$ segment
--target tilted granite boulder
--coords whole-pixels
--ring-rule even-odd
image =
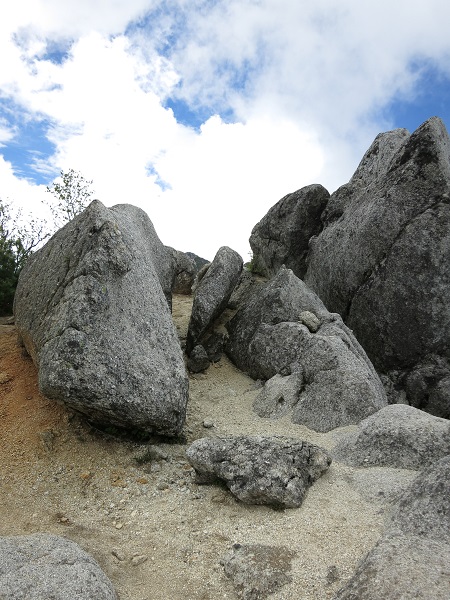
[[[443,122],[436,116],[427,121],[410,136],[406,130],[398,130],[378,136],[366,154],[351,181],[332,195],[324,213],[325,226],[322,232],[311,241],[305,282],[316,292],[330,310],[338,312],[354,332],[378,371],[392,375],[398,388],[405,388],[405,376],[421,367],[424,360],[444,361],[446,370],[415,406],[425,409],[441,379],[450,375],[450,353],[448,341],[450,337],[450,218],[450,141]],[[450,397],[442,386],[436,392],[439,397],[432,412],[437,416],[448,416],[450,409]]]
[[[134,428],[167,435],[177,435],[183,427],[188,396],[188,382],[180,345],[160,281],[171,271],[164,264],[167,254],[157,237],[149,218],[141,209],[128,205],[120,205],[108,209],[95,200],[86,210],[54,235],[47,244],[32,256],[21,273],[17,289],[14,308],[19,336],[39,369],[39,385],[43,394],[50,398],[61,400],[96,422]]]
[[[319,234],[323,226],[321,219],[321,215],[331,195],[322,185],[314,184],[287,195],[274,205],[257,225],[253,229],[249,241],[253,254],[253,262],[260,273],[267,277],[272,277],[283,264],[294,272],[299,278],[303,278],[306,268],[306,259],[310,238]]]
[[[238,253],[228,247],[220,247],[213,261],[200,281],[195,292],[191,316],[189,324],[186,345],[188,355],[196,345],[201,342],[202,338],[214,321],[226,307],[229,299],[239,279],[243,265],[242,259]]]
[[[381,540],[375,546],[362,560],[352,578],[335,596],[335,600],[385,600],[389,598],[397,598],[407,600],[445,600],[449,597],[450,577],[450,456],[446,456],[421,472],[401,498]]]
[[[0,537],[0,599],[5,600],[42,600],[46,599],[59,600],[115,600],[118,598],[111,582],[94,559],[74,542],[59,536],[43,533],[36,533],[31,535],[21,536]]]
[[[388,406],[383,408],[360,423],[358,427],[358,431],[350,433],[343,437],[333,451],[333,457],[337,460],[353,466],[382,466],[409,469],[420,469],[433,463],[444,456],[450,453],[450,421],[430,415],[420,410],[407,405],[398,404]]]
[[[227,325],[229,336],[226,349],[232,361],[241,369],[255,379],[272,380],[266,384],[268,388],[255,401],[254,408],[260,416],[276,418],[290,412],[292,420],[317,431],[328,431],[337,427],[358,422],[387,404],[386,396],[382,385],[368,358],[350,330],[345,326],[338,315],[329,313],[318,297],[299,279],[289,269],[281,268],[273,279],[251,296]],[[280,374],[284,376],[296,375],[286,382],[280,377],[273,378]]]
[[[246,504],[267,504],[277,508],[292,508],[300,506],[309,487],[328,470],[331,460],[325,450],[301,440],[279,437],[243,437],[204,438],[196,440],[187,450],[188,459],[196,471],[198,483],[213,483],[221,479],[237,498]]]

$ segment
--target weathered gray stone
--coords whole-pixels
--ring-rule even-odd
[[[213,483],[218,480],[223,480],[232,493],[242,502],[250,504],[266,504],[281,508],[292,508],[300,506],[308,489],[329,467],[331,460],[325,450],[303,441],[279,437],[227,437],[225,438],[204,438],[196,440],[187,450],[188,459],[196,471],[198,483]]]
[[[176,294],[190,295],[197,271],[194,261],[187,254],[169,247],[166,247],[172,261],[173,275],[172,292]]]
[[[322,186],[317,184],[308,186],[286,196],[273,206],[260,222],[253,228],[249,242],[253,252],[253,260],[257,265],[260,273],[271,278],[283,264],[294,272],[299,278],[303,278],[306,268],[306,258],[310,238],[319,234],[322,228],[321,213],[325,208],[330,196],[329,192]]]
[[[404,386],[409,403],[416,408],[423,409],[431,414],[445,418],[450,418],[450,361],[441,357],[435,356],[429,356],[421,363],[416,365],[414,369],[410,371],[404,380]]]
[[[225,339],[226,334],[216,331],[206,338],[203,344],[208,357],[210,361],[215,363],[219,361],[223,355]]]
[[[45,396],[63,401],[96,422],[136,428],[168,435],[177,435],[183,426],[188,395],[188,382],[181,349],[160,281],[167,285],[166,278],[172,271],[163,264],[169,255],[158,239],[148,216],[141,210],[126,204],[108,209],[95,200],[87,209],[53,236],[46,245],[32,256],[21,273],[17,289],[14,308],[19,335],[39,369],[39,386]]]
[[[449,360],[450,316],[450,268],[450,141],[444,125],[439,118],[435,117],[426,122],[410,136],[402,129],[377,137],[350,182],[332,195],[324,214],[325,228],[311,243],[305,282],[317,293],[330,310],[338,312],[352,329],[378,370],[385,373],[400,371],[404,374],[412,371],[430,355]],[[444,416],[450,409],[450,397],[446,394],[438,403],[447,405],[438,416]]]
[[[328,431],[333,428],[358,422],[387,404],[386,396],[382,385],[364,351],[338,315],[330,314],[316,295],[288,269],[282,268],[270,282],[252,296],[227,325],[230,337],[225,349],[235,364],[255,379],[270,379],[278,374],[289,375],[295,372],[300,374],[287,382],[278,377],[270,383],[270,391],[260,396],[253,407],[260,416],[281,416],[292,409],[292,420],[317,431]],[[319,326],[315,334],[299,321],[304,318],[305,312],[311,313]],[[286,384],[290,390],[286,401]],[[274,391],[277,386],[281,386],[279,392]]]
[[[237,309],[245,303],[253,293],[267,281],[267,279],[255,274],[245,268],[244,268],[233,291],[228,303],[228,307],[232,309]]]
[[[402,404],[386,406],[361,422],[357,431],[349,434],[340,441],[333,451],[333,457],[337,460],[355,466],[383,466],[410,469],[420,469],[450,453],[450,424],[448,420],[432,416],[418,409]]]
[[[193,373],[197,373],[205,371],[210,367],[210,361],[205,348],[199,344],[194,347],[188,359],[188,370]]]
[[[225,574],[232,580],[237,596],[243,600],[262,600],[292,581],[291,572],[291,562],[295,554],[286,547],[275,547],[257,544],[234,544],[232,549],[221,561]]]
[[[422,599],[445,600],[449,597],[450,585],[450,456],[446,456],[421,472],[402,496],[383,537],[361,562],[352,578],[335,596],[335,600],[384,600],[388,598],[400,598],[405,600]]]
[[[442,544],[434,540],[428,540],[418,536],[407,536],[391,534],[386,534],[359,565],[355,573],[348,583],[335,595],[334,600],[395,600],[448,600],[449,594],[450,566],[450,546]]]
[[[388,530],[399,530],[405,535],[414,535],[450,544],[450,455],[447,455],[423,469],[403,495],[391,520]]]
[[[290,413],[296,404],[298,403],[303,383],[303,374],[300,370],[287,376],[277,374],[267,381],[263,388],[255,399],[253,404],[253,408],[260,417],[273,418],[280,418]]]
[[[299,316],[299,321],[303,324],[308,328],[310,332],[315,333],[317,332],[321,324],[319,319],[314,314],[309,311],[302,311]]]
[[[226,307],[229,299],[242,271],[243,261],[239,254],[227,247],[221,247],[199,284],[195,292],[191,316],[189,324],[186,345],[186,350],[189,355],[195,345],[201,342],[204,334]]]
[[[116,600],[117,596],[112,584],[93,558],[72,541],[55,535],[37,533],[32,535],[22,536],[0,537],[0,599],[5,600],[46,600]]]

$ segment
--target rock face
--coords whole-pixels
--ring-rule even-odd
[[[118,600],[112,584],[95,560],[75,543],[67,539],[54,535],[38,533],[30,536],[0,537],[0,597],[4,600],[16,600],[20,599],[35,600],[51,599],[56,600]]]
[[[253,294],[227,325],[229,338],[226,348],[228,354],[235,364],[255,379],[273,380],[267,383],[267,387],[255,402],[254,408],[260,416],[276,417],[292,411],[292,420],[317,431],[327,431],[336,427],[358,422],[387,404],[383,387],[369,360],[350,330],[345,326],[338,315],[329,313],[318,297],[288,269],[282,268],[272,280]],[[278,375],[292,376],[287,382]]]
[[[263,600],[273,593],[277,591],[292,580],[290,573],[291,567],[291,561],[294,555],[287,547],[275,547],[256,544],[248,545],[234,544],[232,550],[221,561],[225,573],[232,581],[238,597],[244,600]]]
[[[95,200],[86,210],[54,235],[48,243],[31,257],[21,274],[15,300],[16,325],[23,343],[39,369],[39,385],[43,394],[50,398],[61,400],[96,422],[141,429],[167,435],[178,435],[184,423],[188,391],[188,382],[180,346],[164,293],[172,286],[171,266],[166,250],[159,240],[149,219],[143,211],[130,205],[121,205],[108,209]]]
[[[196,471],[198,483],[213,483],[218,480],[223,480],[232,493],[242,502],[250,504],[266,504],[279,508],[292,508],[300,506],[309,486],[326,472],[332,461],[326,451],[309,443],[288,438],[268,437],[230,437],[228,438],[203,438],[195,441],[187,450],[187,457]]]
[[[445,600],[449,597],[450,563],[450,456],[447,456],[419,475],[402,497],[383,537],[374,548],[360,563],[353,577],[335,596],[335,600],[384,600],[388,598]]]
[[[336,447],[333,453],[335,459],[354,466],[382,466],[409,469],[420,469],[432,463],[450,453],[450,424],[448,420],[432,416],[418,409],[405,405],[398,404],[385,407],[359,424],[359,430],[342,439]]]
[[[229,299],[238,281],[243,265],[241,256],[229,247],[220,247],[212,263],[199,283],[195,293],[191,316],[189,324],[186,345],[188,355],[196,345],[201,342],[203,336],[216,319],[226,307]]]
[[[305,282],[316,292],[330,310],[338,312],[353,331],[378,370],[394,377],[396,385],[405,388],[405,376],[418,370],[418,378],[424,378],[425,362],[439,364],[424,394],[411,398],[411,386],[406,386],[409,401],[419,408],[429,409],[437,416],[450,416],[450,400],[448,384],[439,382],[449,377],[450,299],[448,292],[450,284],[450,141],[444,125],[439,118],[435,117],[426,122],[411,135],[405,130],[398,130],[378,136],[364,157],[352,179],[333,194],[323,215],[325,228],[317,237],[311,241]]]
[[[192,258],[191,258],[186,254],[180,251],[178,251],[170,247],[166,247],[172,261],[173,275],[173,281],[171,291],[176,294],[190,295],[197,270],[196,266]]]
[[[254,227],[249,241],[253,252],[253,261],[257,266],[258,272],[267,277],[272,277],[283,264],[292,270],[299,278],[303,278],[306,268],[306,259],[310,237],[319,235],[322,228],[321,214],[325,208],[330,196],[329,192],[322,186],[317,184],[308,186],[286,196],[273,206],[261,221]]]

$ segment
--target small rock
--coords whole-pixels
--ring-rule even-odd
[[[142,564],[148,560],[148,557],[145,555],[134,555],[131,560],[131,564],[134,566],[138,566],[138,565]]]
[[[3,384],[5,384],[11,381],[12,380],[12,376],[5,372],[1,372],[0,375],[0,385]]]
[[[111,552],[111,554],[121,562],[126,560],[126,556],[121,550],[117,549],[113,549]]]
[[[310,332],[315,333],[317,332],[320,326],[320,321],[315,314],[309,311],[302,311],[299,316],[299,321],[303,324],[308,328]]]
[[[205,419],[203,422],[203,427],[207,429],[213,428],[215,426],[213,421],[210,419]]]

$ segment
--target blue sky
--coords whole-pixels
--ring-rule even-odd
[[[167,0],[17,0],[0,10],[0,197],[34,216],[45,215],[46,186],[63,170],[73,168],[92,181],[96,196],[108,206],[127,201],[146,209],[163,243],[212,259],[220,245],[230,245],[248,259],[251,227],[284,195],[310,183],[322,183],[331,192],[350,178],[363,154],[378,133],[402,126],[412,131],[428,118],[437,114],[450,127],[450,6],[446,0],[430,0],[426,3],[395,0]]]

